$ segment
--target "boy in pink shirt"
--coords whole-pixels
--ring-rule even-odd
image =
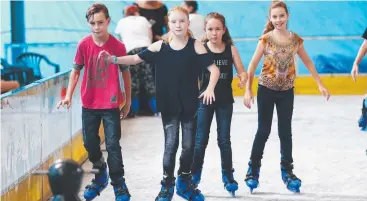
[[[124,44],[108,33],[108,27],[110,19],[107,7],[102,4],[92,4],[87,12],[86,17],[91,29],[92,34],[85,37],[79,42],[74,61],[74,67],[70,75],[69,84],[66,96],[63,100],[59,102],[58,107],[65,105],[69,108],[71,104],[72,96],[80,75],[80,71],[84,68],[84,72],[81,87],[82,113],[82,125],[84,145],[88,153],[89,160],[93,163],[93,168],[99,169],[100,173],[96,174],[91,184],[87,186],[83,196],[87,200],[93,200],[108,184],[108,180],[107,165],[100,149],[100,140],[98,132],[102,119],[105,133],[106,148],[108,153],[107,160],[111,181],[116,197],[116,201],[130,201],[130,195],[124,179],[124,169],[121,151],[121,147],[119,143],[121,136],[120,114],[119,107],[121,103],[125,101],[124,114],[128,114],[131,103],[130,73],[128,68],[121,66],[117,68],[116,64],[106,63],[102,60],[98,60],[98,55],[101,50],[121,56],[126,56],[126,50]],[[120,89],[119,70],[122,70],[126,95],[127,100],[123,100],[122,90]]]

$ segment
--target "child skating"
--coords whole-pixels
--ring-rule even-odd
[[[359,73],[359,65],[362,60],[362,58],[366,55],[367,51],[367,28],[362,36],[364,40],[359,50],[355,60],[353,66],[351,73],[353,80],[356,81],[356,77]],[[360,118],[358,122],[358,124],[362,131],[367,131],[367,94],[366,94],[362,101],[362,113]]]
[[[240,80],[239,87],[242,88],[247,79],[247,75],[244,69],[238,50],[234,45],[226,25],[224,16],[214,12],[207,15],[204,22],[205,34],[204,45],[208,52],[213,55],[214,63],[219,67],[220,71],[219,79],[214,91],[216,96],[215,102],[211,105],[207,105],[201,101],[199,107],[198,114],[198,125],[195,144],[194,162],[192,166],[193,180],[196,185],[200,183],[206,147],[208,143],[211,124],[214,114],[216,115],[217,127],[217,133],[218,145],[220,149],[222,171],[221,171],[224,188],[234,196],[238,188],[238,184],[233,175],[232,150],[231,145],[230,134],[234,100],[232,91],[233,69],[233,64],[236,68],[237,73]],[[205,91],[208,85],[210,72],[204,68],[200,73],[199,77],[200,81],[200,92]]]
[[[70,75],[67,93],[64,99],[58,103],[57,107],[64,106],[70,107],[74,90],[78,81],[80,75],[80,71],[84,68],[84,73],[81,85],[82,117],[82,123],[83,139],[85,148],[88,153],[88,157],[94,168],[100,171],[85,189],[84,194],[84,198],[88,201],[92,200],[101,194],[101,193],[107,186],[109,181],[108,174],[111,179],[111,184],[113,187],[116,201],[130,201],[130,195],[124,177],[124,169],[120,143],[121,135],[120,112],[119,106],[124,102],[120,85],[118,65],[98,61],[98,55],[101,50],[121,56],[126,55],[125,45],[116,38],[108,33],[108,27],[110,23],[110,19],[108,10],[106,6],[102,4],[92,4],[87,11],[86,17],[92,33],[81,40],[78,45],[74,61],[73,69]],[[124,114],[128,114],[131,103],[131,92],[130,73],[127,67],[120,66],[123,73],[124,83],[126,98],[124,108]],[[107,163],[106,163],[100,148],[99,128],[102,120],[103,122],[106,147],[108,154]],[[107,165],[108,163],[109,173],[107,171]]]
[[[99,55],[103,58],[113,63],[132,65],[145,61],[156,65],[156,94],[158,110],[161,114],[165,137],[163,163],[163,178],[161,182],[161,189],[155,201],[171,201],[174,191],[174,186],[176,185],[176,193],[184,199],[192,201],[203,201],[205,196],[196,188],[191,179],[191,165],[193,160],[194,150],[194,145],[197,121],[196,116],[199,101],[198,97],[203,99],[204,104],[212,104],[215,100],[214,93],[214,89],[219,77],[219,71],[217,67],[201,42],[193,39],[188,29],[189,23],[189,15],[187,10],[179,5],[171,9],[168,14],[169,26],[170,32],[162,38],[164,39],[154,43],[145,50],[139,54],[121,57],[109,56],[111,55],[104,51]],[[198,83],[198,72],[204,68],[210,71],[209,83],[206,89],[199,96]],[[176,153],[179,145],[179,133],[180,123],[182,127],[182,149],[176,184],[174,175],[176,157]]]
[[[287,30],[287,24],[289,15],[287,7],[285,3],[281,1],[273,1],[270,7],[268,15],[268,22],[262,36],[260,38],[256,50],[250,63],[248,72],[249,78],[246,84],[246,89],[244,97],[244,105],[250,109],[253,102],[252,84],[256,67],[264,54],[264,62],[259,79],[257,99],[258,115],[258,127],[253,144],[249,165],[245,181],[251,192],[258,187],[261,163],[262,158],[265,145],[271,131],[274,106],[276,106],[278,121],[278,134],[280,139],[281,149],[281,160],[280,164],[281,174],[281,178],[288,189],[293,192],[300,192],[301,180],[293,172],[292,141],[292,120],[294,101],[294,82],[296,74],[295,63],[295,57],[297,53],[315,80],[321,93],[328,100],[330,96],[328,91],[323,84],[316,70],[312,61],[306,52],[303,45],[303,39],[293,32]]]

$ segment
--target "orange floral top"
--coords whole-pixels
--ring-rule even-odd
[[[264,62],[259,79],[259,84],[264,86],[270,89],[278,91],[284,91],[290,89],[294,86],[294,82],[296,75],[295,56],[299,48],[303,43],[303,39],[295,33],[291,32],[289,36],[289,41],[284,42],[276,40],[273,35],[273,31],[271,31],[261,36],[259,40],[263,43],[264,47]]]

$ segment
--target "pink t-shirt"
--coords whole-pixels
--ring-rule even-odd
[[[126,55],[125,45],[113,36],[111,34],[103,46],[100,47],[95,44],[93,40],[92,35],[88,35],[81,40],[78,45],[74,61],[74,68],[81,69],[82,65],[84,68],[84,73],[81,85],[81,98],[83,107],[91,109],[106,109],[117,108],[123,102],[123,98],[120,86],[119,73],[119,69],[117,64],[107,63],[101,59],[97,62],[98,54],[103,50],[108,51],[111,55],[122,56]]]

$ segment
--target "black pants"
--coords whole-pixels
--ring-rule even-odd
[[[102,154],[100,147],[99,126],[100,128],[101,121],[103,121],[104,130],[106,147],[108,154],[107,162],[108,164],[110,177],[112,181],[116,181],[124,176],[124,168],[121,150],[120,142],[121,136],[121,132],[120,115],[119,108],[111,109],[89,109],[82,107],[82,125],[84,146],[88,154],[89,160],[93,163],[100,161]]]
[[[253,144],[251,156],[251,161],[254,163],[260,163],[262,158],[265,145],[271,131],[272,121],[274,108],[274,104],[276,106],[278,119],[278,133],[280,140],[281,159],[281,163],[289,164],[293,163],[292,152],[292,133],[291,124],[293,112],[294,100],[294,88],[284,91],[275,91],[265,87],[259,84],[258,91],[257,101],[258,107],[258,127],[256,135]]]
[[[230,136],[230,132],[231,124],[233,109],[233,105],[232,103],[220,105],[206,105],[201,100],[199,107],[198,113],[197,114],[198,118],[198,122],[195,143],[194,161],[192,167],[192,172],[196,172],[198,169],[203,167],[205,152],[208,144],[211,124],[215,112],[217,124],[217,137],[218,145],[220,149],[221,159],[221,165],[222,169],[230,171],[233,167],[232,158],[232,152]]]
[[[179,137],[180,123],[182,128],[182,140],[181,144],[182,146],[182,150],[180,158],[180,166],[178,172],[178,176],[182,173],[190,173],[193,160],[194,150],[194,145],[196,130],[197,121],[196,117],[189,118],[184,118],[181,116],[174,117],[170,116],[166,116],[163,112],[162,114],[162,120],[164,129],[165,141],[164,147],[163,166],[164,175],[171,178],[174,177],[175,164],[176,160],[176,154],[178,149],[179,143]]]

